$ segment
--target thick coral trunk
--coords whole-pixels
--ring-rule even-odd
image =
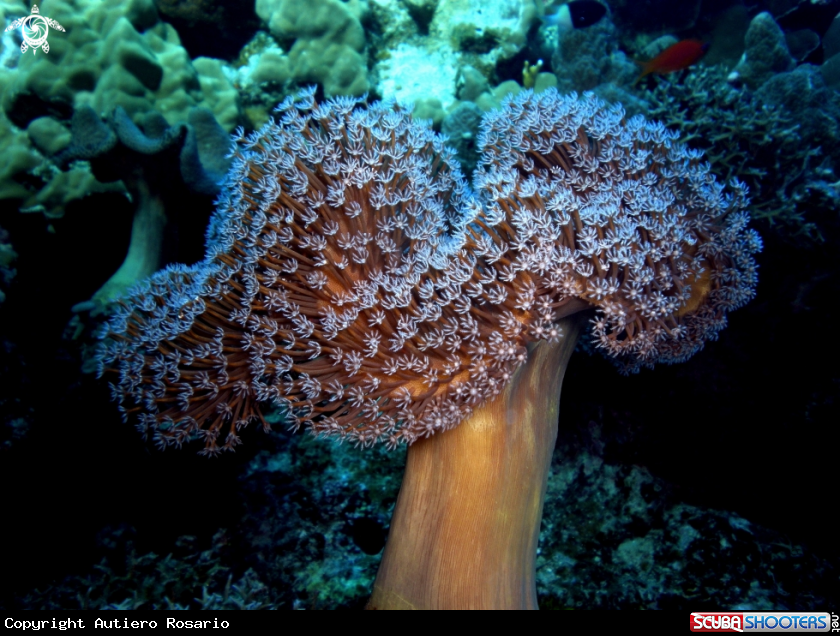
[[[406,471],[391,525],[389,537],[368,609],[536,609],[535,558],[549,467],[557,433],[560,391],[565,370],[580,329],[580,315],[562,320],[564,337],[554,345],[543,341],[531,350],[528,362],[518,370],[503,392],[454,429],[417,442],[409,448]]]
[[[161,259],[164,229],[166,224],[166,216],[163,202],[159,196],[151,192],[147,184],[140,178],[128,186],[135,204],[135,209],[128,252],[122,265],[94,295],[92,300],[106,304],[124,294],[131,286],[155,273],[161,266]]]

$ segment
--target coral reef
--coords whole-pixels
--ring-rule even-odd
[[[129,530],[122,528],[111,532],[101,540],[110,547],[109,554],[88,575],[72,576],[42,590],[32,592],[19,602],[26,607],[44,610],[247,610],[276,609],[271,603],[268,590],[251,568],[235,578],[229,567],[221,565],[221,554],[227,541],[224,531],[217,532],[209,549],[199,550],[195,537],[181,536],[175,543],[174,552],[163,557],[154,553],[138,554],[131,541]]]
[[[70,141],[69,121],[75,109],[89,108],[106,117],[119,106],[139,122],[152,112],[160,113],[171,126],[186,123],[195,107],[209,108],[225,130],[230,131],[240,120],[238,95],[221,70],[221,61],[204,58],[190,60],[172,26],[159,20],[153,2],[145,0],[129,2],[54,2],[47,0],[40,6],[43,13],[63,23],[68,31],[52,35],[50,54],[35,56],[4,49],[7,60],[0,70],[0,150],[8,159],[0,170],[0,200],[17,203],[22,211],[41,212],[49,218],[60,218],[70,205],[92,195],[115,192],[128,193],[122,183],[98,181],[84,162],[75,162],[62,171],[52,160]],[[4,46],[16,45],[7,38]],[[7,14],[17,13],[13,7]]]
[[[795,61],[790,54],[782,31],[769,13],[764,12],[757,15],[751,22],[745,38],[745,50],[741,59],[730,76],[729,80],[734,83],[742,83],[752,90],[757,89],[774,74],[790,71],[795,67]]]
[[[217,193],[223,175],[230,163],[226,156],[229,139],[210,111],[199,108],[191,110],[188,123],[170,127],[162,116],[152,112],[145,118],[144,131],[137,126],[120,106],[105,123],[90,107],[81,107],[74,114],[71,124],[72,137],[69,145],[54,158],[60,166],[79,159],[88,161],[99,182],[120,180],[129,192],[135,208],[131,241],[124,264],[93,297],[95,302],[106,303],[123,294],[129,287],[158,270],[161,266],[165,227],[167,222],[166,201],[177,188],[173,185],[172,174],[181,174],[182,186],[198,194],[212,195]]]
[[[603,85],[605,89],[629,86],[638,74],[638,69],[617,46],[616,28],[608,18],[604,18],[595,25],[587,29],[567,31],[559,36],[556,49],[551,57],[551,68],[558,80],[558,90],[563,92],[576,91],[580,92],[594,90]]]
[[[389,521],[400,486],[405,458],[381,447],[368,449],[362,452],[350,445],[330,444],[316,438],[279,430],[267,438],[267,442],[248,464],[241,478],[241,498],[246,508],[230,541],[243,553],[242,566],[254,569],[270,589],[272,597],[279,606],[323,609],[362,608],[367,601],[386,538]],[[282,422],[277,413],[268,416],[278,430]]]
[[[479,159],[478,136],[481,121],[484,113],[473,102],[465,101],[456,106],[444,119],[440,130],[447,138],[448,143],[456,151],[458,160],[467,175],[472,175]]]
[[[172,26],[159,20],[152,0],[95,2],[84,0],[61,2],[46,0],[40,7],[43,13],[61,22],[68,32],[51,38],[51,52],[43,56],[21,55],[14,72],[4,72],[2,107],[8,118],[22,128],[37,116],[61,114],[67,115],[72,109],[87,105],[99,113],[108,113],[120,105],[132,116],[154,110],[161,113],[171,125],[185,120],[191,108],[198,106],[208,107],[228,131],[236,125],[239,116],[236,106],[217,85],[205,88]]]
[[[485,65],[491,65],[512,57],[525,46],[528,31],[538,18],[537,5],[531,0],[500,0],[496,2],[483,4],[481,11],[475,11],[472,3],[467,0],[439,0],[429,30],[431,38],[452,44],[454,49],[465,54],[473,54]]]
[[[682,137],[695,147],[702,148],[717,173],[742,179],[749,188],[752,218],[775,227],[777,232],[795,241],[823,240],[825,223],[831,223],[830,216],[838,201],[834,184],[839,180],[834,170],[840,159],[835,141],[840,138],[836,122],[840,114],[840,98],[835,92],[827,90],[816,68],[805,65],[793,71],[771,75],[757,91],[737,90],[726,83],[726,70],[720,67],[707,67],[691,73],[682,81],[661,80],[648,94],[649,114],[680,132]]]
[[[397,39],[391,34],[382,39],[388,44],[386,53],[377,58],[372,74],[376,79],[378,94],[405,103],[419,103],[430,98],[439,102],[440,116],[430,117],[424,113],[421,118],[432,118],[437,125],[456,105],[456,92],[459,99],[473,101],[476,96],[462,96],[465,81],[471,85],[466,94],[473,95],[477,85],[486,84],[496,74],[496,70],[515,59],[527,46],[529,33],[538,23],[538,6],[531,0],[507,0],[491,3],[476,10],[474,5],[464,0],[441,0],[440,2],[422,4],[429,12],[416,17],[415,30],[403,29],[407,36]],[[408,5],[411,16],[418,16],[416,5]]]
[[[489,83],[482,73],[470,65],[462,65],[458,70],[456,77],[456,95],[459,100],[470,101],[476,101],[482,93],[489,91]]]
[[[770,14],[761,12],[751,22],[746,39],[744,56],[728,76],[723,67],[707,67],[695,71],[680,80],[660,81],[648,92],[649,114],[677,130],[692,144],[703,149],[718,173],[742,179],[750,189],[752,216],[788,240],[808,243],[823,241],[835,223],[833,212],[839,204],[836,167],[840,161],[839,141],[840,96],[827,86],[820,68],[809,64],[796,67],[787,47],[785,36]]]
[[[792,121],[796,122],[801,143],[808,147],[817,149],[821,144],[827,146],[821,153],[836,166],[840,160],[840,152],[833,141],[840,139],[840,99],[837,92],[827,87],[818,67],[808,64],[804,64],[789,72],[776,74],[767,79],[755,92],[758,101],[768,110],[783,110]]]
[[[824,56],[824,60],[820,68],[820,70],[829,86],[836,90],[840,87],[840,18],[835,17],[822,39],[822,44]]]
[[[618,32],[609,15],[589,28],[570,30],[556,34],[547,31],[545,26],[540,30],[541,38],[540,55],[551,61],[551,71],[556,80],[556,88],[561,92],[579,92],[592,91],[607,102],[621,104],[630,115],[644,114],[645,108],[631,88],[639,70],[618,45]]]
[[[288,49],[290,75],[298,82],[305,83],[317,82],[328,96],[347,95],[360,96],[369,89],[365,51],[365,34],[360,22],[367,10],[367,3],[363,0],[353,0],[346,2],[335,0],[257,0],[256,13],[266,23],[271,33],[281,46]]]
[[[458,54],[447,46],[434,46],[426,41],[422,43],[403,43],[391,50],[387,58],[377,64],[375,71],[379,78],[378,88],[381,93],[404,104],[415,104],[427,111],[421,115],[418,111],[418,118],[431,119],[439,125],[447,111],[454,103],[458,62]]]
[[[588,427],[561,431],[547,491],[553,505],[547,509],[537,570],[541,607],[548,609],[679,609],[688,611],[698,603],[718,607],[759,610],[818,606],[829,601],[831,582],[836,576],[835,566],[812,555],[785,536],[735,514],[681,502],[671,487],[644,467],[615,460],[615,456],[627,442],[594,421]],[[779,583],[793,576],[798,586],[788,589]]]

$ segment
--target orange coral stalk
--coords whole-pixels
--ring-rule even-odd
[[[561,320],[565,335],[556,343],[543,342],[531,348],[528,362],[517,370],[503,392],[482,406],[456,428],[419,441],[409,447],[407,465],[383,558],[368,609],[536,609],[535,560],[548,473],[557,435],[560,390],[566,368],[582,324],[579,316]]]

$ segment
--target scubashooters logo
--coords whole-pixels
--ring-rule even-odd
[[[826,612],[754,612],[750,611],[720,612],[692,612],[690,619],[690,631],[695,632],[772,632],[791,633],[824,632],[835,631],[830,628],[830,615]]]
[[[19,18],[13,21],[5,30],[7,32],[20,28],[22,33],[23,41],[21,44],[21,52],[25,53],[31,46],[33,54],[37,53],[38,48],[42,48],[45,53],[49,53],[49,46],[47,39],[50,27],[61,32],[65,32],[65,30],[57,21],[40,15],[37,5],[33,5],[30,15],[23,18]]]

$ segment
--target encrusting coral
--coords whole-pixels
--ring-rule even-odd
[[[355,100],[338,99],[317,106],[311,90],[281,104],[279,120],[238,141],[234,161],[208,233],[208,256],[195,267],[174,266],[158,273],[119,302],[99,350],[100,372],[109,374],[120,411],[162,447],[202,437],[208,455],[237,446],[241,427],[262,417],[261,402],[279,406],[292,426],[361,443],[411,444],[407,472],[372,606],[485,606],[534,606],[533,585],[523,573],[532,568],[547,465],[556,432],[559,385],[581,321],[579,311],[595,307],[591,337],[625,372],[689,357],[725,325],[725,313],[744,304],[753,295],[760,238],[746,227],[746,189],[735,180],[728,189],[716,182],[700,154],[681,145],[665,127],[636,117],[626,121],[621,107],[609,107],[591,95],[562,97],[551,89],[539,95],[525,92],[485,118],[479,140],[483,153],[471,190],[441,138],[399,106],[385,102],[359,109]],[[458,514],[439,479],[450,469],[466,471],[467,480],[491,478],[460,492],[457,502],[493,500],[497,487],[510,491],[496,501],[521,522],[496,533],[492,514],[476,511],[471,526],[486,518],[483,537],[510,536],[517,554],[492,565],[508,583],[485,577],[497,596],[449,594],[427,580],[430,572],[451,582],[470,568],[413,558],[424,538],[402,541],[420,516],[431,520],[437,537]],[[431,597],[402,590],[400,579],[427,582]],[[498,477],[514,465],[522,468],[512,487]],[[486,435],[501,422],[498,454]],[[484,445],[492,457],[510,458],[492,463],[475,448]]]

